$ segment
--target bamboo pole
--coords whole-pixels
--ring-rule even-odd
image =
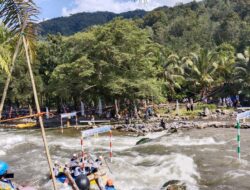
[[[65,169],[64,173],[68,179],[70,183],[72,186],[73,190],[79,190],[79,189],[75,181],[71,175],[68,169]]]
[[[25,116],[18,117],[9,119],[1,120],[0,119],[0,123],[2,123],[6,122],[19,120],[33,117],[37,117],[41,115],[41,116],[47,114],[45,112],[41,112],[41,113],[34,114]]]
[[[27,42],[25,37],[23,34],[22,38],[25,50],[25,51],[27,62],[28,67],[30,75],[32,85],[34,97],[37,110],[37,113],[40,114],[41,112],[41,111],[38,98],[37,91],[36,87],[33,73],[31,65],[29,51]],[[53,168],[52,163],[48,146],[47,142],[46,135],[44,127],[43,120],[41,115],[39,115],[39,121],[41,129],[42,137],[44,144],[44,146],[50,171],[52,175],[52,179],[54,190],[57,190],[55,174],[54,176],[53,172]]]

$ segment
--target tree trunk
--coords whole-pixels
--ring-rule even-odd
[[[42,113],[41,112],[41,111],[38,98],[35,82],[33,73],[30,61],[30,58],[28,46],[25,36],[23,35],[22,37],[25,50],[27,62],[28,67],[31,80],[33,91],[35,102],[38,114]],[[47,142],[46,135],[43,123],[42,115],[39,115],[39,120],[42,136],[43,141],[48,163],[49,164],[50,172],[52,175],[52,179],[54,190],[57,190],[55,175],[53,173],[53,168],[50,155],[48,146]]]
[[[0,119],[2,118],[2,114],[3,108],[7,94],[7,93],[11,79],[12,74],[13,72],[16,59],[19,52],[22,41],[22,37],[20,37],[17,43],[14,54],[12,60],[10,72],[7,78],[4,88],[2,97],[0,107]],[[22,31],[23,33],[24,28]]]

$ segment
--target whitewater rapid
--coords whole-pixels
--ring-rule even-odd
[[[242,154],[244,164],[238,163],[234,153],[235,144],[233,140],[235,131],[231,129],[227,131],[223,131],[219,129],[208,129],[204,130],[195,130],[177,133],[169,136],[164,132],[150,134],[146,137],[153,139],[151,142],[135,146],[136,142],[142,138],[129,135],[114,134],[113,143],[113,162],[109,164],[112,171],[109,175],[114,179],[117,190],[160,190],[164,183],[170,180],[180,180],[186,183],[189,190],[208,189],[233,189],[238,186],[240,190],[250,189],[250,185],[247,180],[250,178],[250,168],[249,164],[250,156],[250,148],[246,147]],[[39,131],[0,131],[0,159],[8,162],[15,173],[16,181],[22,184],[30,184],[35,186],[40,190],[46,190],[51,189],[51,183],[47,180],[48,168]],[[47,136],[52,156],[53,161],[58,160],[62,163],[68,162],[72,154],[81,151],[80,138],[80,132],[75,130],[70,130],[62,134],[58,131],[48,131]],[[108,161],[109,151],[109,139],[108,135],[105,135],[84,140],[85,147],[85,151],[105,156]],[[242,143],[243,146],[249,142],[250,136],[246,135],[246,139]]]

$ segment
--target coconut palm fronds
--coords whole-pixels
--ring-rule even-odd
[[[27,27],[26,25],[27,30],[26,32],[31,30],[37,18],[38,10],[33,0],[0,0],[0,17],[5,26],[11,31],[16,33],[21,31],[24,23],[26,22]]]
[[[35,53],[35,43],[37,31],[36,24],[37,20],[37,16],[39,12],[38,9],[33,0],[0,0],[0,18],[2,21],[5,27],[14,35],[25,35],[32,57],[34,57]]]

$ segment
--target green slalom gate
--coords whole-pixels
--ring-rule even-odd
[[[241,126],[240,124],[240,120],[243,120],[247,118],[250,118],[250,111],[248,111],[241,113],[237,114],[237,119],[236,117],[237,125],[236,123],[237,133],[237,145],[238,143],[237,150],[238,158],[240,161],[241,157],[241,143],[240,130]]]

